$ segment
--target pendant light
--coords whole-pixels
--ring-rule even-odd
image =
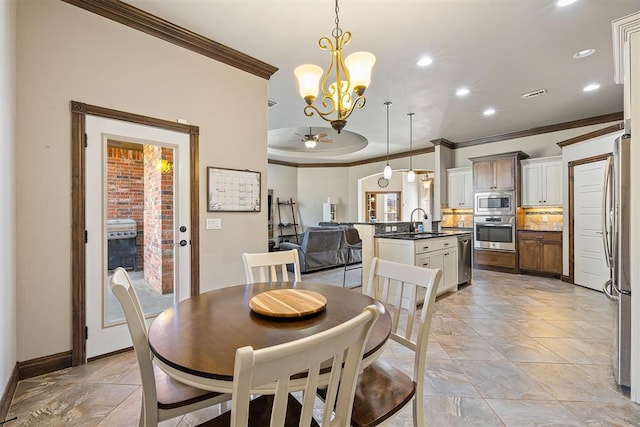
[[[392,106],[392,102],[388,101],[384,102],[385,107],[386,105],[387,111],[387,122],[386,145],[387,149],[386,164],[383,171],[383,177],[386,179],[390,179],[392,176],[392,169],[390,165],[389,164],[389,108],[391,104]]]
[[[407,181],[411,183],[416,181],[415,180],[415,172],[413,171],[412,164],[412,131],[413,125],[412,125],[414,113],[408,113],[407,115],[409,116],[410,120],[410,167],[409,171],[407,175]]]

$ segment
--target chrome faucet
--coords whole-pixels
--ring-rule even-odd
[[[411,232],[415,232],[417,227],[417,220],[415,223],[413,220],[414,213],[417,211],[422,211],[423,215],[423,219],[427,219],[429,217],[428,216],[427,212],[423,209],[419,207],[417,207],[411,211],[410,218],[410,222],[413,229],[413,230],[410,229]],[[426,231],[428,230],[423,230]]]

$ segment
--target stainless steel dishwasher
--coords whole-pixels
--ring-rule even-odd
[[[472,276],[472,234],[458,235],[458,284],[470,283]]]

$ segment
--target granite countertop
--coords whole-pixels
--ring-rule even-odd
[[[438,238],[461,235],[468,235],[472,233],[469,231],[462,231],[444,230],[441,232],[434,232],[412,233],[395,233],[377,234],[373,237],[378,238],[384,238],[402,240],[418,240],[434,238]]]

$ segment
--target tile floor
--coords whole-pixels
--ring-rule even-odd
[[[640,405],[634,404],[615,383],[610,367],[612,306],[601,293],[552,279],[475,270],[473,283],[456,293],[439,298],[432,326],[425,382],[427,426],[640,426]],[[44,426],[137,426],[141,395],[137,366],[131,353],[124,353],[84,365],[19,382],[9,415],[19,417],[6,427],[33,425]],[[215,408],[162,423],[167,426],[191,426],[204,421],[217,413]],[[305,275],[304,279],[326,281],[334,276],[342,285],[342,270]],[[402,367],[407,360],[399,350],[391,346],[383,356]],[[412,426],[410,409],[404,411],[391,422],[391,426]]]

